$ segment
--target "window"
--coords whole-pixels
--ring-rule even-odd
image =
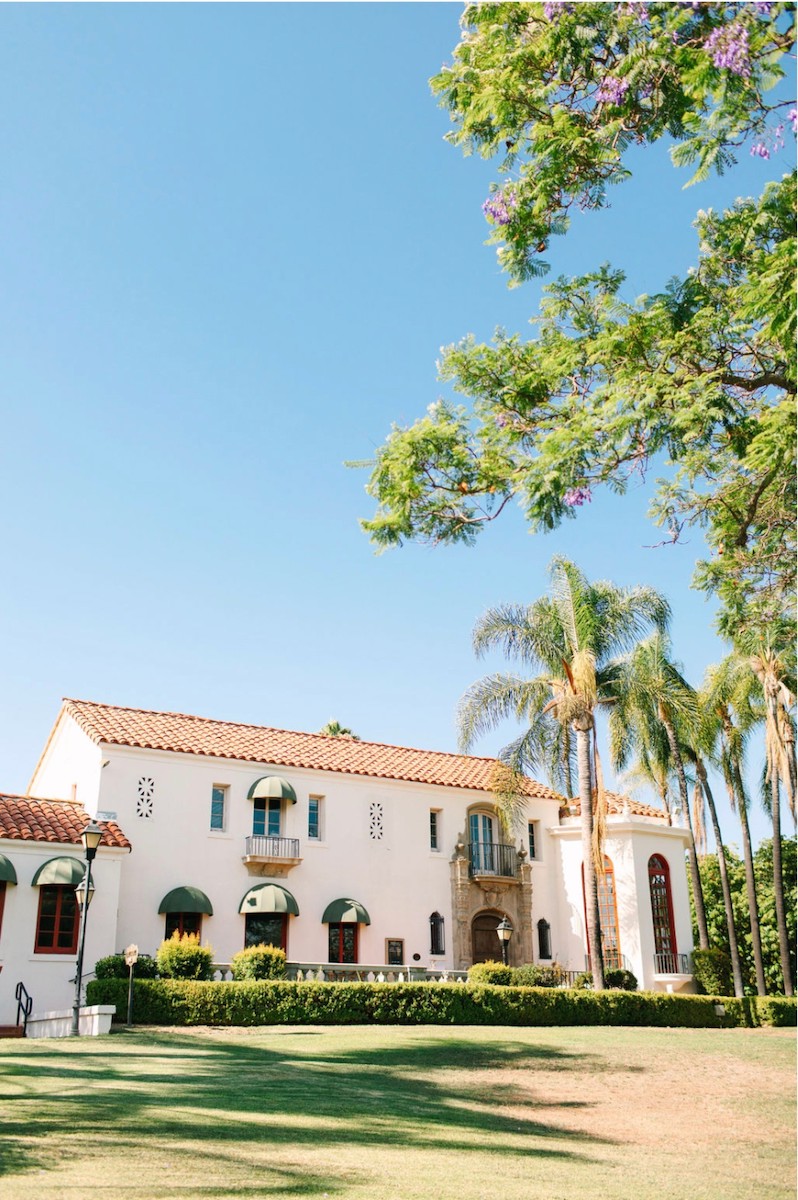
[[[225,827],[226,805],[226,799],[227,787],[220,785],[213,785],[211,798],[210,827],[211,831],[223,831]]]
[[[493,818],[488,814],[478,812],[469,814],[470,853],[471,872],[496,874],[497,857],[494,846],[494,827]]]
[[[0,881],[0,932],[2,929],[2,922],[6,890],[7,885],[5,880]]]
[[[386,965],[399,966],[404,965],[404,939],[386,939]]]
[[[539,845],[538,832],[538,821],[530,821],[528,824],[528,849],[530,861],[538,858]]]
[[[272,945],[287,951],[287,913],[252,913],[245,916],[245,947],[260,945]]]
[[[308,803],[308,838],[314,840],[321,840],[322,836],[321,822],[322,804],[323,797],[319,796],[310,796]]]
[[[167,913],[165,917],[165,937],[168,941],[176,932],[181,936],[188,934],[201,937],[202,914],[193,912],[189,913],[177,912],[179,913]]]
[[[430,955],[443,955],[445,951],[444,928],[444,919],[439,912],[433,912],[429,918],[430,928]]]
[[[430,850],[435,851],[440,851],[439,832],[440,810],[432,809],[429,814],[429,838]]]
[[[604,859],[605,869],[603,877],[599,876],[597,882],[599,913],[602,938],[602,949],[605,969],[619,969],[623,967],[619,938],[616,891],[613,864],[605,854]],[[583,895],[585,902],[585,919],[587,924],[586,902],[584,887],[584,865],[582,869]],[[588,954],[590,950],[588,938]]]
[[[540,919],[537,924],[538,935],[539,955],[539,959],[552,959],[551,947],[550,924],[544,919]]]
[[[267,798],[255,798],[253,812],[253,835],[265,835],[279,838],[281,830],[281,801],[279,797],[271,797]]]
[[[328,927],[328,963],[356,963],[358,959],[358,925],[353,923],[330,923]]]
[[[36,953],[49,953],[74,954],[77,949],[79,922],[79,913],[74,886],[66,885],[42,885],[40,889],[39,906],[34,951]]]
[[[650,858],[648,866],[649,874],[649,883],[655,946],[655,954],[660,955],[675,956],[677,952],[668,864],[661,856],[655,855]],[[662,969],[669,969],[666,963]]]

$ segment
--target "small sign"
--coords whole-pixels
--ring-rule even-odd
[[[138,945],[132,944],[126,948],[124,953],[126,965],[131,966],[137,962],[138,956]]]

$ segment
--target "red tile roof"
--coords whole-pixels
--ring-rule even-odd
[[[622,815],[626,812],[634,816],[644,816],[668,821],[668,815],[665,810],[641,802],[627,796],[619,795],[609,791],[605,793],[607,800],[607,810],[609,815]],[[561,816],[581,815],[581,807],[579,797],[575,797],[561,809]]]
[[[328,771],[380,778],[485,791],[489,791],[497,760],[436,751],[421,750],[324,735],[280,730],[261,726],[233,723],[182,714],[146,711],[65,698],[63,711],[73,718],[94,742],[207,756],[279,766]],[[525,794],[562,803],[562,796],[531,779],[526,779]]]
[[[5,839],[66,844],[80,844],[82,831],[91,819],[80,806],[74,802],[33,798],[26,796],[0,794],[0,839]],[[111,821],[99,821],[105,832],[99,845],[131,849],[131,844],[116,823]]]

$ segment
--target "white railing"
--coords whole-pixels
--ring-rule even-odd
[[[287,838],[265,835],[252,835],[245,838],[245,855],[275,859],[286,859],[299,858],[299,839]]]
[[[688,975],[692,973],[689,954],[670,952],[666,953],[658,953],[654,954],[655,974],[660,975]]]

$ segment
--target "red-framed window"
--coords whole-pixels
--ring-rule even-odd
[[[599,912],[602,940],[602,954],[605,969],[619,969],[623,966],[619,933],[615,879],[612,861],[605,854],[604,859],[604,875],[598,877],[597,884]],[[585,915],[585,927],[587,931],[587,913],[584,883],[584,864],[582,870],[583,899]],[[589,936],[587,936],[588,954],[590,953]]]
[[[165,939],[169,939],[177,932],[182,938],[185,934],[201,936],[202,914],[198,913],[167,913],[165,917]]]
[[[655,954],[660,955],[673,955],[677,953],[669,868],[667,861],[659,855],[653,855],[648,862],[649,883],[655,946]]]
[[[330,923],[328,929],[328,963],[358,963],[358,934],[359,926],[355,923]]]
[[[44,885],[39,888],[40,895],[34,949],[34,953],[74,954],[77,950],[79,923],[79,913],[74,886],[66,885]]]

